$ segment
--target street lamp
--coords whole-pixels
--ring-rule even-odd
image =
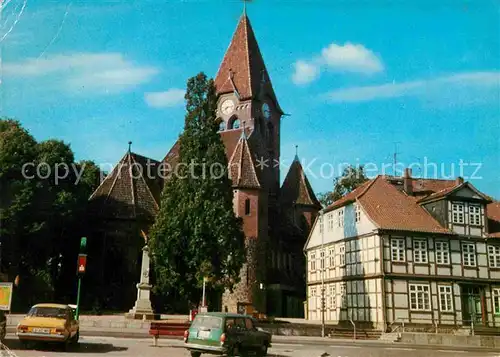
[[[324,278],[325,268],[324,237],[324,228],[325,230],[324,223],[324,209],[321,209],[320,213],[321,221],[320,219],[321,225],[321,235],[322,241],[320,255],[321,280],[321,309],[322,329],[322,337],[325,337],[325,295]]]

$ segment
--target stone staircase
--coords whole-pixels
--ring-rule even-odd
[[[336,327],[331,329],[327,337],[333,338],[344,339],[354,339],[354,331],[351,327],[351,329],[343,327]],[[370,329],[356,329],[356,340],[378,340],[382,334],[382,332],[378,330]]]

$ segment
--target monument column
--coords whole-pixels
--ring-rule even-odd
[[[143,248],[140,282],[136,285],[137,289],[137,299],[135,305],[129,312],[127,315],[128,318],[148,320],[154,319],[154,314],[151,303],[150,296],[150,292],[153,286],[149,284],[150,261],[149,252],[149,248],[147,243]]]

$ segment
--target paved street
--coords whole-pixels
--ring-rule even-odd
[[[82,337],[80,347],[71,352],[64,352],[56,347],[51,347],[34,350],[22,350],[16,340],[12,337],[6,341],[10,349],[19,357],[67,357],[82,354],[88,357],[100,356],[119,357],[188,357],[189,355],[183,347],[182,341],[176,340],[160,340],[159,347],[153,347],[150,339],[130,339],[95,337]],[[480,357],[495,356],[500,357],[500,353],[486,352],[453,351],[411,348],[388,345],[368,346],[364,345],[356,346],[336,343],[332,341],[324,345],[317,344],[275,343],[273,348],[269,351],[268,357],[319,357],[325,352],[334,357],[399,357],[403,355],[409,357],[450,357],[455,356]]]

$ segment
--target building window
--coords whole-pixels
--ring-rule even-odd
[[[344,281],[344,283],[341,283],[340,287],[341,303],[341,308],[346,308],[347,306],[347,285]]]
[[[463,243],[462,245],[462,249],[463,265],[472,267],[476,266],[475,245],[471,243]]]
[[[344,246],[343,244],[339,246],[339,266],[345,266],[346,257],[345,248],[345,244]]]
[[[330,268],[334,268],[335,266],[335,247],[334,249],[333,247],[329,249],[329,266]]]
[[[232,123],[232,129],[239,129],[241,124],[240,125],[240,121],[239,119],[235,119]]]
[[[310,302],[310,308],[313,310],[317,309],[316,308],[317,292],[316,287],[312,287],[311,289]]]
[[[394,238],[392,239],[391,240],[391,253],[392,261],[397,262],[404,262],[405,260],[405,239],[403,238]]]
[[[409,284],[410,296],[410,306],[411,310],[421,311],[425,311],[430,310],[430,292],[429,285],[419,284]]]
[[[356,204],[355,207],[355,222],[360,222],[361,216],[361,212],[359,204]]]
[[[246,199],[245,202],[245,215],[250,215],[250,207],[251,209],[250,203],[251,205],[250,199]]]
[[[464,205],[461,203],[453,203],[452,206],[452,219],[453,223],[457,223],[462,224],[464,223]]]
[[[492,292],[493,292],[494,311],[495,314],[500,314],[500,288],[494,288]]]
[[[472,205],[470,205],[469,208],[469,223],[472,225],[480,226],[481,224],[481,216],[480,211],[481,213],[480,206]]]
[[[453,311],[453,307],[452,303],[453,299],[452,286],[439,286],[439,296],[440,310],[443,312],[451,312]]]
[[[488,250],[489,262],[490,267],[495,268],[500,268],[500,246],[488,246]]]
[[[328,303],[328,307],[331,309],[336,309],[336,297],[335,284],[333,284],[329,286]]]
[[[413,243],[414,263],[426,263],[428,262],[427,255],[427,241],[425,240],[414,240]]]
[[[219,131],[224,131],[226,129],[226,125],[225,121],[222,120],[219,124]]]
[[[328,214],[328,230],[331,231],[333,230],[334,224],[333,214]]]
[[[316,255],[315,253],[311,253],[310,260],[310,264],[311,270],[312,272],[316,271]]]
[[[338,214],[338,227],[343,227],[344,223],[344,213],[343,209],[339,209]]]
[[[436,256],[436,260],[437,264],[448,264],[450,263],[449,258],[449,246],[448,242],[441,242],[437,241],[436,243],[435,241]]]
[[[323,271],[325,268],[325,252],[323,249],[320,253],[320,269]]]

